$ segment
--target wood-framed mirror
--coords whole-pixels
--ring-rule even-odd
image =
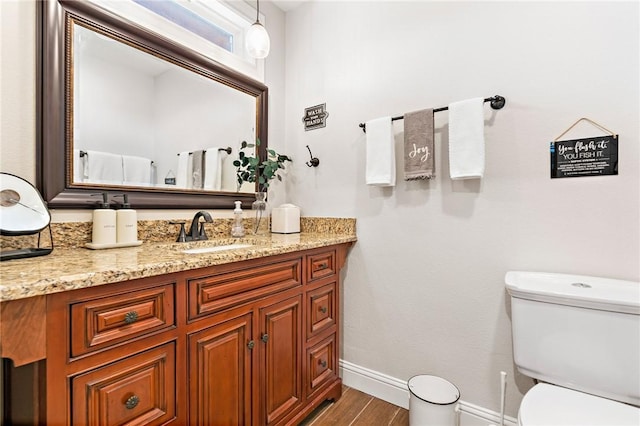
[[[94,208],[99,198],[91,195],[106,191],[113,194],[127,193],[133,208],[212,208],[229,209],[234,207],[234,201],[240,200],[246,208],[255,200],[253,187],[238,192],[234,181],[225,187],[177,187],[164,177],[177,172],[178,154],[219,146],[232,149],[227,162],[232,162],[239,151],[241,139],[260,138],[260,155],[264,158],[268,144],[267,135],[268,89],[264,84],[222,65],[206,56],[177,44],[90,2],[71,0],[46,0],[38,4],[38,92],[36,161],[37,173],[37,186],[50,208]],[[103,96],[87,97],[87,93],[100,93],[78,85],[78,74],[85,73],[78,66],[79,39],[95,38],[102,42],[141,52],[149,58],[173,67],[172,73],[185,73],[196,86],[210,84],[212,89],[194,91],[222,90],[248,99],[224,101],[225,109],[217,111],[214,104],[189,99],[188,103],[175,107],[175,95],[169,103],[176,109],[166,112],[159,124],[153,124],[150,130],[136,132],[136,138],[129,140],[126,134],[105,139],[120,143],[105,143],[100,149],[110,154],[139,157],[139,152],[120,152],[122,146],[137,146],[145,133],[171,133],[158,128],[170,119],[180,120],[181,129],[163,146],[171,155],[156,146],[149,156],[155,164],[161,158],[161,164],[152,165],[150,183],[90,180],[81,156],[86,157],[85,143],[99,140],[109,128],[121,128],[126,119],[140,122],[135,114],[108,119],[112,114],[101,109],[87,113],[93,102],[102,107],[111,102]],[[237,104],[252,105],[253,109],[236,114],[244,116],[247,122],[237,126],[230,126],[231,121],[224,113]],[[186,116],[216,117],[219,113],[226,125],[211,129],[211,119],[195,124],[184,120]],[[88,133],[90,126],[78,127],[81,121],[91,123],[91,116],[95,120],[105,119],[100,132]],[[173,92],[184,95],[188,89],[178,88],[172,79]],[[112,93],[117,89],[117,84],[105,91]],[[154,108],[159,102],[157,93],[153,102]],[[200,109],[184,112],[195,105]],[[85,175],[78,179],[79,168]],[[232,172],[227,182],[235,180]],[[89,144],[90,153],[97,148]],[[225,137],[219,136],[223,127]]]

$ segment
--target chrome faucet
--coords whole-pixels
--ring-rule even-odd
[[[206,223],[212,223],[213,221],[211,216],[208,212],[204,211],[198,211],[194,216],[187,236],[186,237],[186,241],[192,241],[207,240],[208,238],[206,234],[205,229],[204,223],[200,223],[200,218],[203,218]]]

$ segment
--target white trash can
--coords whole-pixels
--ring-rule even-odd
[[[409,416],[409,422],[410,426],[456,426],[456,404],[460,397],[460,393],[457,387],[445,379],[431,375],[418,375],[409,379],[408,386],[410,393]]]

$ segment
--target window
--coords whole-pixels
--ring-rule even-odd
[[[234,53],[233,38],[233,34],[224,30],[222,26],[215,23],[216,19],[208,19],[174,1],[140,0],[132,0],[136,3],[163,17],[177,25],[186,29],[212,43],[230,52]]]
[[[244,36],[255,20],[255,9],[243,2],[230,2],[217,0],[92,0],[92,2],[152,31],[161,36],[167,38],[260,81],[264,81],[264,60],[257,60],[249,56],[244,49]]]

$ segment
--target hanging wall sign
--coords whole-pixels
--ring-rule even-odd
[[[325,127],[326,125],[326,120],[329,114],[326,110],[326,103],[322,104],[311,107],[305,109],[304,118],[303,116],[302,120],[304,124],[305,131],[307,131]]]
[[[591,176],[614,175],[618,175],[618,135],[612,135],[562,141],[551,142],[550,148],[551,158],[551,178],[558,178]]]

